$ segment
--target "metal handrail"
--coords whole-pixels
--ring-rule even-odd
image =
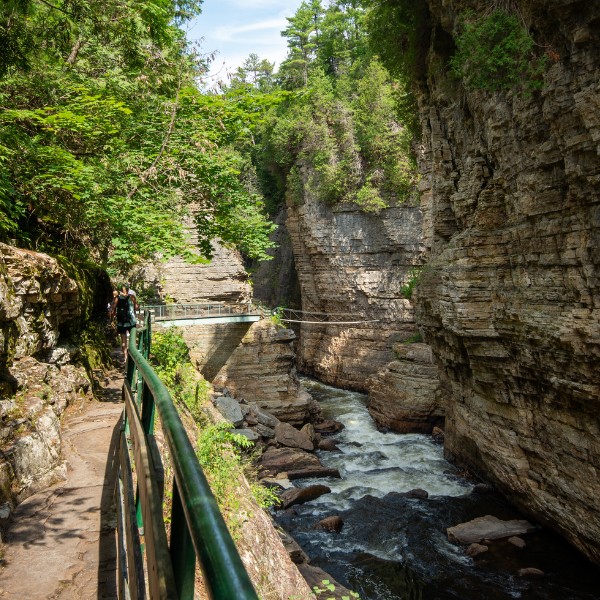
[[[151,600],[193,599],[196,558],[200,564],[209,596],[216,600],[259,600],[241,560],[173,402],[167,389],[147,361],[151,341],[150,314],[146,313],[143,327],[131,331],[127,356],[127,376],[124,385],[125,415],[121,438],[119,474],[117,488],[119,494],[119,598],[145,598],[144,589],[148,589]],[[160,484],[162,465],[153,437],[154,415],[157,407],[174,472],[172,496],[170,542],[167,541],[162,511],[163,491]],[[133,487],[128,442],[133,446],[137,484],[136,501],[133,507]],[[146,559],[146,569],[136,563],[143,554]]]

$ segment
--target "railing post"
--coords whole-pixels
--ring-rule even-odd
[[[176,588],[178,593],[179,600],[193,600],[194,594],[196,555],[192,540],[186,520],[181,498],[176,480],[173,479],[170,546],[170,551]]]

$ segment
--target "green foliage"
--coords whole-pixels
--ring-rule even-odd
[[[363,66],[358,80],[349,72],[333,82],[322,70],[316,69],[310,74],[307,87],[301,92],[289,97],[267,115],[261,134],[262,153],[259,157],[264,169],[285,174],[280,184],[289,202],[299,204],[307,194],[330,203],[353,202],[367,212],[377,212],[393,201],[402,201],[409,197],[417,182],[417,169],[411,150],[412,134],[397,119],[394,86],[385,70],[375,58]]]
[[[324,587],[318,586],[313,586],[313,590],[314,594],[318,597],[329,592],[335,592],[336,589],[334,584],[330,580],[326,579],[321,581],[321,585]],[[345,595],[340,598],[343,600],[352,600],[350,599],[360,600],[360,597],[358,593],[351,591],[350,590],[349,595]],[[335,600],[335,597],[328,596],[322,600]]]
[[[176,328],[170,328],[161,333],[154,332],[152,339],[152,357],[156,373],[167,387],[175,402],[185,405],[201,428],[197,441],[197,455],[219,505],[234,533],[241,525],[238,515],[240,505],[239,488],[242,475],[245,470],[254,499],[263,508],[268,508],[280,502],[275,493],[259,484],[249,462],[242,456],[242,452],[250,449],[253,445],[247,438],[231,431],[233,427],[231,423],[208,424],[207,416],[202,407],[207,402],[211,386],[196,370],[191,362],[189,349],[180,331]]]
[[[408,274],[407,282],[401,288],[401,294],[407,299],[411,299],[415,287],[418,283],[423,272],[423,267],[413,267]]]
[[[426,2],[422,0],[361,0],[366,9],[365,24],[369,34],[368,43],[392,75],[400,80],[417,80],[425,75],[425,61],[429,40],[428,7]]]
[[[132,263],[160,254],[165,258],[180,253],[192,261],[194,256],[182,232],[181,217],[192,210],[199,210],[198,222],[201,253],[211,256],[211,242],[216,236],[253,257],[264,258],[272,226],[264,216],[262,197],[247,184],[248,159],[242,148],[252,140],[251,129],[264,104],[205,95],[197,89],[196,80],[206,66],[186,43],[181,23],[200,12],[200,0],[57,0],[53,3],[13,0],[0,9],[0,56],[0,196],[0,240],[16,237],[24,245],[67,255],[75,261],[87,257],[114,270],[126,270]]]
[[[189,349],[180,331],[176,328],[170,328],[160,333],[153,333],[151,349],[154,367],[157,374],[169,390],[175,402],[185,405],[196,420],[204,419],[202,408],[208,397],[210,385],[196,370],[191,362]]]
[[[452,71],[461,78],[467,88],[494,91],[515,89],[532,91],[541,87],[546,62],[545,58],[537,58],[535,52],[535,43],[530,33],[517,17],[497,8],[487,16],[477,16],[473,13],[465,14],[462,30],[456,39],[457,50],[451,61]]]

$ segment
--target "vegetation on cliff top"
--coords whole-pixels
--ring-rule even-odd
[[[276,79],[280,86],[293,92],[282,102],[269,111],[260,130],[259,142],[254,157],[265,193],[269,195],[271,208],[285,197],[292,203],[301,203],[307,195],[329,203],[351,202],[368,212],[376,212],[393,202],[405,200],[415,188],[417,171],[411,147],[414,133],[410,94],[403,80],[392,78],[372,50],[365,25],[366,13],[360,2],[334,1],[325,9],[321,0],[303,2],[282,33],[288,40],[288,57],[282,64]]]

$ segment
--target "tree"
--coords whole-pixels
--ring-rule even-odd
[[[318,28],[323,11],[320,0],[312,0],[308,2],[302,2],[294,16],[286,18],[289,24],[287,28],[281,32],[282,36],[287,38],[289,51],[288,56],[281,66],[280,74],[290,87],[298,87],[299,82],[305,87],[308,82],[308,76],[309,64],[313,58],[314,52],[317,47],[318,33]]]
[[[188,47],[179,24],[200,10],[200,2],[193,0],[76,0],[20,0],[4,6],[0,15],[0,44],[13,49],[0,58],[0,240],[16,236],[23,245],[92,260],[116,268],[161,252],[164,256],[189,250],[181,229],[181,216],[192,204],[200,209],[199,232],[203,253],[211,255],[210,241],[216,235],[255,256],[264,256],[272,227],[262,214],[262,198],[245,183],[248,160],[232,146],[252,136],[238,104],[217,102],[199,92],[194,82],[206,66]]]

